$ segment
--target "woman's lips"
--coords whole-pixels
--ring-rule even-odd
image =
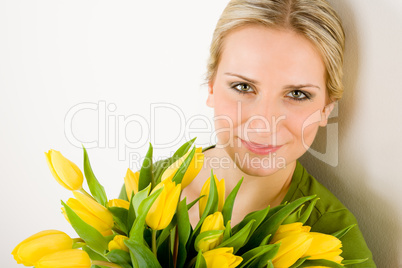
[[[247,141],[245,141],[241,139],[243,145],[249,150],[254,153],[261,155],[265,155],[276,152],[276,151],[282,147],[282,145],[278,146],[267,145],[255,143]]]

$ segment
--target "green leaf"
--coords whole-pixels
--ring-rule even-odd
[[[216,212],[218,207],[218,193],[217,188],[214,177],[213,171],[211,168],[211,175],[209,193],[207,202],[203,213],[199,221],[194,230],[194,234],[197,234],[197,232],[201,226],[203,222],[207,216]]]
[[[274,207],[269,210],[268,214],[264,220],[264,222],[266,221],[276,213],[287,205],[288,204],[284,205],[286,204],[281,204],[281,205]]]
[[[83,145],[84,155],[84,172],[87,182],[89,188],[91,193],[97,202],[103,205],[104,206],[106,206],[107,202],[107,198],[106,193],[104,188],[99,182],[96,178],[91,167],[88,155],[86,150],[84,146]]]
[[[222,242],[218,247],[218,248],[225,247],[233,247],[233,252],[235,253],[247,242],[254,223],[255,223],[255,220],[250,220],[252,221],[248,222],[246,226],[245,226],[230,238]]]
[[[136,216],[137,215],[139,215],[138,209],[143,200],[147,198],[151,189],[151,185],[150,183],[147,187],[140,191],[136,194],[134,195],[132,199],[131,198],[134,208]]]
[[[63,205],[68,218],[72,226],[76,232],[86,243],[90,247],[99,254],[103,254],[107,249],[108,245],[106,240],[104,236],[97,230],[82,220],[68,205],[61,201],[62,205]]]
[[[176,226],[177,222],[177,215],[175,214],[172,219],[172,220],[166,228],[162,230],[162,231],[157,239],[157,248],[159,248],[162,244],[169,236],[172,229]]]
[[[175,267],[179,268],[183,268],[186,260],[187,256],[186,246],[182,243],[179,241],[178,251],[177,266]]]
[[[309,257],[309,256],[306,257],[298,259],[291,267],[288,268],[297,268],[303,264]]]
[[[187,210],[189,210],[202,198],[206,196],[207,195],[202,195],[187,205]]]
[[[290,224],[293,223],[298,222],[299,218],[300,220],[301,215],[301,211],[304,206],[304,204],[302,205],[295,211],[288,216],[282,223],[282,225],[286,224]]]
[[[267,220],[264,221],[256,230],[252,235],[245,247],[241,249],[241,254],[248,250],[256,247],[261,244],[262,240],[269,234],[273,235],[284,220],[287,217],[296,209],[301,205],[306,202],[316,197],[314,195],[312,196],[302,197],[284,206]]]
[[[145,267],[150,268],[161,268],[161,267],[157,259],[150,249],[142,243],[136,240],[129,239],[131,240],[125,240],[124,242],[129,249],[131,258],[132,264],[134,268],[141,268]],[[142,216],[141,214],[140,217]]]
[[[274,268],[274,266],[272,262],[272,260],[269,260],[266,265],[267,265],[267,268]]]
[[[267,208],[257,211],[252,212],[247,215],[246,216],[241,222],[234,227],[233,228],[232,230],[234,234],[239,230],[243,228],[246,225],[252,220],[255,220],[255,223],[251,231],[252,234],[263,221],[266,217],[270,209],[269,205]]]
[[[195,268],[207,268],[207,265],[205,260],[203,256],[201,251],[199,251],[197,255],[195,266]]]
[[[187,152],[191,147],[196,138],[193,138],[193,139],[183,144],[173,155],[173,156],[167,159],[161,160],[156,162],[154,168],[154,175],[156,183],[156,184],[160,182],[161,178],[162,175],[167,168],[176,161],[180,158],[187,153]]]
[[[134,222],[133,226],[130,231],[130,240],[134,240],[141,243],[144,243],[144,239],[143,235],[145,227],[145,220],[148,212],[152,205],[160,194],[164,188],[160,188],[156,190],[149,196],[142,201],[138,209],[138,215]]]
[[[269,244],[269,239],[270,241],[271,234],[268,235],[264,238],[260,244],[260,246],[267,245]]]
[[[228,239],[232,236],[231,221],[228,221],[225,228],[223,237],[223,241],[222,242],[227,240]]]
[[[194,156],[196,147],[194,147],[187,157],[185,159],[176,172],[172,179],[172,181],[176,183],[176,185],[182,182],[182,180]]]
[[[202,232],[200,234],[199,233],[195,240],[194,245],[196,251],[200,251],[200,249],[198,246],[198,245],[202,240],[207,241],[211,239],[215,239],[223,234],[224,230],[211,230]]]
[[[230,221],[232,216],[232,212],[236,196],[243,181],[244,177],[241,178],[241,179],[233,189],[226,199],[223,206],[222,213],[224,220],[224,225],[226,225],[228,221]]]
[[[255,260],[255,262],[253,261],[249,267],[256,267],[261,268],[266,267],[270,267],[274,268],[273,263],[272,265],[272,260],[277,254],[279,250],[280,246],[279,244],[276,244],[277,247],[275,248],[263,255],[259,258]]]
[[[321,266],[333,268],[344,268],[344,266],[340,264],[336,263],[332,261],[321,259],[317,260],[305,260],[298,268],[314,266]]]
[[[164,267],[173,267],[173,260],[172,251],[170,245],[170,239],[165,239],[163,243],[161,245],[157,246],[158,256],[158,260],[161,266]]]
[[[134,192],[132,192],[130,205],[129,207],[127,219],[127,225],[126,223],[127,229],[127,234],[131,233],[130,232],[134,222],[136,218],[136,213],[134,207],[134,202],[133,204],[134,198]]]
[[[139,180],[138,191],[140,191],[147,187],[150,183],[152,189],[155,185],[153,174],[152,170],[153,166],[152,162],[153,148],[151,143],[149,143],[149,148],[147,153],[144,159],[140,172]]]
[[[124,268],[132,268],[131,261],[130,253],[119,249],[116,249],[111,251],[106,255],[109,260],[110,261],[119,265]]]
[[[176,151],[172,157],[174,160],[173,159],[172,163],[186,154],[193,144],[196,139],[196,137],[191,140],[185,143]]]
[[[126,191],[125,184],[123,184],[122,189],[121,187],[120,193],[118,197],[118,199],[123,199],[121,200],[129,201]]]
[[[124,232],[126,234],[128,234],[127,222],[128,214],[128,210],[124,208],[118,207],[108,207],[108,209],[113,215],[113,219],[116,224],[120,230]]]
[[[181,201],[180,201],[178,206],[177,213],[177,221],[178,229],[179,241],[185,246],[190,235],[191,226],[190,223],[189,216],[186,203],[186,198],[185,198]]]
[[[311,214],[314,208],[316,203],[319,199],[318,197],[317,197],[312,200],[307,208],[301,216],[297,221],[300,222],[304,223],[303,224],[307,221]]]
[[[102,255],[96,252],[89,247],[87,246],[83,246],[82,249],[83,250],[88,254],[91,260],[108,261],[108,259]]]
[[[343,229],[332,234],[332,236],[334,236],[338,238],[339,239],[341,238],[346,234],[354,227],[357,225],[355,224],[351,224],[353,225],[350,225]]]
[[[342,262],[341,263],[345,265],[349,265],[358,264],[362,263],[368,260],[368,258],[364,258],[366,259],[362,259],[346,260],[342,260]]]
[[[260,256],[261,257],[266,256],[265,264],[269,259],[272,259],[276,254],[279,248],[279,245],[275,244],[271,244],[271,245],[260,246],[249,251],[242,255],[243,260],[239,267],[240,268],[242,268],[254,261],[254,260],[259,261]]]

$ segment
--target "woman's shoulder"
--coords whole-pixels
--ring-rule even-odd
[[[312,227],[312,231],[320,232],[328,234],[334,233],[351,225],[355,226],[341,239],[343,246],[343,252],[342,256],[346,259],[361,259],[368,258],[368,261],[351,267],[362,267],[367,268],[376,266],[372,258],[372,254],[368,247],[360,230],[356,218],[338,198],[312,176],[307,171],[298,161],[296,167],[288,193],[285,197],[284,201],[292,201],[301,197],[315,195],[319,198],[311,215],[306,224]]]
[[[302,165],[298,160],[296,166],[293,176],[291,185],[288,192],[283,201],[292,201],[298,198],[306,196],[315,195],[320,199],[316,204],[315,209],[319,216],[323,215],[325,213],[329,213],[347,210],[345,206],[335,195],[319,182],[311,175],[308,172]]]

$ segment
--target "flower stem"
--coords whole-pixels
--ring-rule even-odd
[[[173,252],[173,260],[174,268],[178,267],[177,266],[178,249],[179,244],[178,241],[179,243],[178,230],[178,225],[176,225],[175,236]]]
[[[74,238],[73,241],[73,247],[74,249],[81,248],[86,245],[85,241],[83,239],[79,238]]]
[[[157,258],[157,254],[156,239],[156,234],[157,230],[152,230],[152,250],[156,258]]]
[[[179,229],[178,224],[176,225],[175,236],[173,252],[173,260],[174,268],[178,267],[177,266],[178,251],[179,243],[179,235],[178,237]],[[180,201],[181,199],[181,197],[182,191],[180,191],[179,198]],[[179,205],[179,201],[177,205],[176,211],[178,211]]]
[[[93,262],[92,260],[92,265],[96,265],[108,267],[113,268],[123,268],[119,265],[114,263],[103,261],[94,260]]]
[[[190,268],[196,263],[197,257],[194,257],[189,263],[187,267],[188,268]]]
[[[89,197],[93,199],[95,199],[86,191],[85,190],[85,189],[81,187],[79,190],[80,192]]]

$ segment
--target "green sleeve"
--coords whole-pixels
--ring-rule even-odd
[[[372,257],[372,253],[367,246],[363,236],[358,226],[355,218],[352,213],[345,208],[335,211],[327,212],[323,214],[318,218],[316,222],[312,224],[312,228],[311,231],[320,232],[330,234],[334,233],[346,227],[351,225],[356,224],[349,232],[340,239],[342,242],[342,252],[341,256],[346,260],[359,259],[363,259],[368,258],[368,260],[360,264],[350,265],[346,266],[349,268],[369,268],[376,267]],[[309,225],[309,221],[305,224]],[[314,220],[314,217],[311,218]]]

